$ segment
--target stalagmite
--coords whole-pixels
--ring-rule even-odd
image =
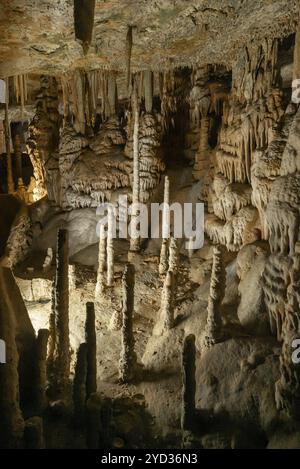
[[[35,381],[34,385],[35,395],[35,400],[36,412],[39,416],[47,406],[46,390],[47,382],[47,366],[46,362],[47,354],[47,347],[49,335],[49,331],[46,329],[39,329],[36,341],[36,354],[35,358],[36,362],[35,367]]]
[[[160,275],[164,275],[167,272],[168,268],[168,241],[167,239],[163,239],[160,253],[159,272]]]
[[[47,362],[47,366],[50,372],[52,366],[53,366],[54,355],[56,340],[56,335],[55,314],[55,279],[52,283],[51,298],[51,311],[49,317],[49,336],[48,347]]]
[[[75,371],[74,379],[73,384],[73,393],[74,415],[75,424],[80,425],[84,422],[86,401],[87,374],[87,343],[81,343],[78,348],[76,356]]]
[[[169,177],[165,175],[164,184],[164,198],[163,202],[164,204],[163,208],[162,223],[162,239],[163,237],[160,255],[159,272],[161,274],[165,274],[168,269],[168,251],[167,253],[168,245],[169,223],[169,214],[170,192],[170,188]]]
[[[93,393],[97,391],[97,359],[96,361],[97,351],[96,335],[95,324],[95,312],[94,303],[88,302],[86,305],[86,311],[85,334],[85,339],[87,347],[87,369],[86,392],[87,398]]]
[[[11,134],[10,130],[10,126],[8,114],[9,96],[9,82],[7,78],[5,81],[6,86],[5,87],[6,92],[5,101],[5,119],[4,123],[5,135],[6,150],[7,162],[7,185],[8,193],[13,193],[14,191],[13,171],[12,168],[12,160],[10,144]]]
[[[175,300],[174,302],[175,288],[174,273],[170,270],[168,270],[165,279],[163,287],[161,302],[161,314],[163,331],[166,331],[174,327],[174,312]]]
[[[133,379],[135,371],[137,359],[134,349],[135,339],[134,341],[133,326],[134,300],[134,274],[135,274],[133,265],[127,264],[124,270],[122,283],[123,287],[123,299],[122,318],[123,318],[121,331],[122,335],[122,345],[119,366],[119,378],[121,382],[127,382]]]
[[[138,207],[140,200],[140,178],[139,143],[139,108],[137,91],[135,82],[133,93],[132,102],[132,106],[134,119],[133,142],[133,176],[132,199],[132,210],[131,221],[132,231],[130,241],[130,250],[135,252],[140,250],[140,238],[136,230],[136,221],[138,217],[139,212]]]
[[[153,94],[153,75],[152,71],[148,70],[144,71],[144,86],[145,104],[145,108],[147,113],[151,113],[152,112]]]
[[[98,260],[97,280],[95,290],[95,298],[97,301],[97,298],[103,294],[105,286],[105,280],[104,273],[105,275],[106,257],[106,243],[105,230],[105,226],[102,224],[100,227],[99,241]]]
[[[222,324],[220,308],[224,296],[226,280],[226,273],[224,265],[222,247],[218,245],[213,247],[213,261],[210,285],[210,291],[208,300],[207,315],[207,321],[205,331],[205,336],[204,343],[207,348],[221,340],[222,334]]]
[[[55,338],[54,361],[54,369],[53,378],[56,385],[56,391],[60,394],[64,394],[68,383],[70,371],[70,353],[69,330],[69,283],[68,278],[69,260],[68,231],[63,229],[59,229],[57,237],[56,266],[55,289],[55,294],[54,298],[55,302]]]
[[[107,286],[110,287],[113,285],[114,279],[114,243],[113,239],[114,233],[114,225],[115,221],[113,211],[109,209],[108,217],[108,221],[107,242]]]
[[[182,430],[191,430],[193,426],[195,419],[195,404],[196,382],[195,374],[196,370],[196,357],[195,336],[191,334],[184,338],[184,341],[182,353],[182,399],[181,422],[181,426]]]
[[[179,265],[179,256],[178,241],[176,238],[172,237],[170,238],[169,249],[169,270],[170,270],[176,275],[178,271]]]

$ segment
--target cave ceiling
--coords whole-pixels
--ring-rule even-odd
[[[59,74],[74,68],[126,70],[126,38],[128,27],[132,26],[133,38],[131,65],[133,71],[146,69],[161,70],[182,66],[200,65],[208,63],[226,64],[229,68],[236,57],[238,49],[252,41],[258,44],[266,38],[284,36],[295,30],[296,10],[297,1],[275,0],[258,0],[254,1],[236,0],[195,0],[191,1],[177,0],[96,0],[94,28],[88,53],[84,55],[81,45],[75,38],[74,29],[73,0],[0,0],[0,73],[1,77],[25,73],[36,73]]]

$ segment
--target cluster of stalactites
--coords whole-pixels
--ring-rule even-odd
[[[62,85],[64,108],[64,119],[65,123],[72,122],[76,131],[85,135],[86,126],[93,126],[97,113],[105,120],[116,113],[117,94],[116,73],[104,70],[85,71],[81,69],[76,69],[72,75],[62,75]]]

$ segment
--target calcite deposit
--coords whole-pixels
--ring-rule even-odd
[[[157,0],[120,1],[82,0],[0,0],[0,448],[125,450],[130,449],[181,449],[300,448],[300,85],[300,9],[299,0]],[[195,246],[195,238],[205,241]]]

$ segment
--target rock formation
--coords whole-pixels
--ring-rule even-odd
[[[123,296],[122,300],[123,304],[122,311],[122,326],[121,330],[122,338],[122,345],[119,366],[119,378],[121,382],[127,382],[133,379],[135,371],[137,359],[134,347],[135,342],[134,338],[133,329],[134,299],[134,268],[131,264],[127,264],[124,270],[122,284],[123,282]]]
[[[224,296],[226,279],[226,273],[224,267],[222,250],[221,246],[214,246],[213,251],[213,261],[208,302],[204,344],[208,347],[218,342],[222,336],[222,325],[221,312],[220,310],[222,301]]]

